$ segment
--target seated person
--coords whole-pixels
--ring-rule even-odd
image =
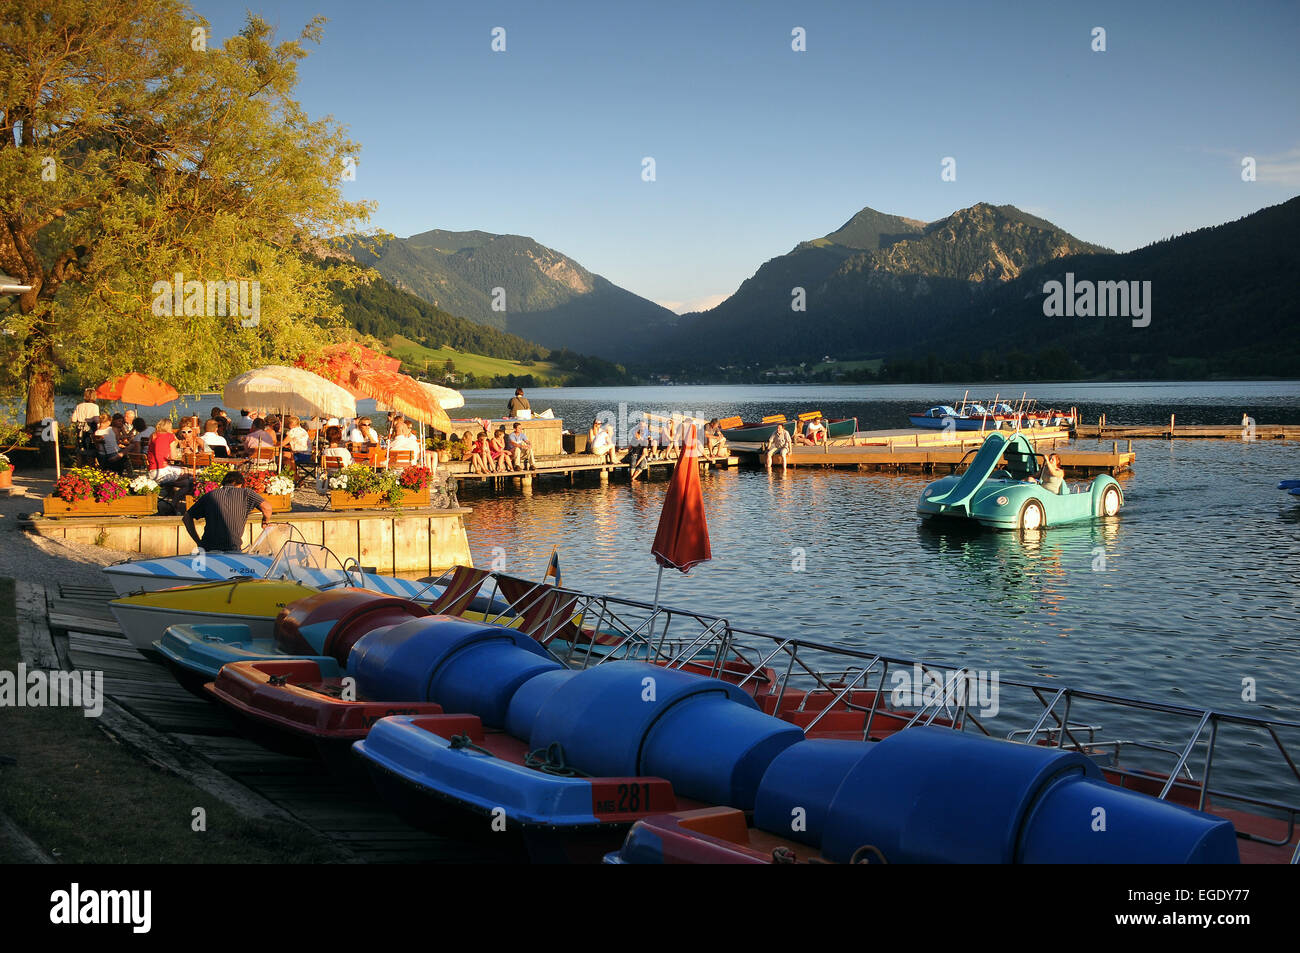
[[[726,448],[726,439],[723,435],[718,418],[713,418],[706,425],[704,429],[704,447],[705,455],[711,459],[725,454]]]
[[[347,447],[343,446],[341,427],[327,427],[325,433],[328,446],[321,454],[323,460],[328,459],[334,459],[339,460],[342,467],[347,467],[353,463],[352,455]]]
[[[243,444],[245,452],[250,454],[261,447],[274,447],[277,441],[266,420],[262,418],[256,418],[252,424],[252,428],[243,439]]]
[[[216,433],[224,439],[228,436],[229,431],[231,427],[231,421],[223,409],[219,407],[212,407],[210,414],[210,419],[217,424]]]
[[[101,413],[92,436],[97,461],[100,468],[119,474],[125,471],[127,459],[120,449],[117,431],[108,414]]]
[[[485,431],[480,431],[469,448],[468,457],[470,464],[470,471],[476,473],[488,473],[493,471],[488,445],[487,435]]]
[[[531,443],[523,431],[520,423],[516,422],[507,438],[507,443],[515,469],[526,469],[537,470],[534,451]]]
[[[308,433],[301,425],[300,419],[296,416],[290,416],[287,421],[289,427],[285,432],[281,446],[292,453],[295,465],[305,465],[310,463],[311,458]]]
[[[366,445],[377,446],[380,442],[379,436],[372,424],[371,417],[359,417],[347,436],[347,442],[356,445]]]
[[[498,472],[505,472],[514,469],[512,454],[506,444],[504,427],[496,429],[489,443],[488,448],[494,470]]]
[[[648,461],[651,457],[650,427],[644,418],[638,422],[629,438],[629,447],[628,460],[632,465],[631,478],[635,479],[638,474],[648,468]]]
[[[133,424],[133,433],[127,449],[131,452],[145,452],[149,441],[154,432],[154,428],[149,426],[143,417],[137,417]]]
[[[248,436],[254,427],[257,418],[253,417],[249,409],[241,409],[239,420],[234,424],[237,436],[244,437]]]
[[[201,437],[201,441],[206,450],[213,454],[214,458],[218,457],[225,458],[230,456],[230,449],[228,443],[219,432],[220,422],[215,419],[209,419],[204,425],[204,432]]]
[[[794,441],[792,436],[783,425],[778,425],[773,435],[768,442],[765,457],[765,465],[767,469],[771,469],[773,455],[781,456],[783,472],[786,468],[789,452],[794,447]]]
[[[185,470],[176,464],[181,460],[181,450],[170,418],[161,418],[155,428],[155,433],[150,443],[147,457],[148,477],[161,485],[173,484],[185,475]]]
[[[248,514],[255,509],[260,509],[262,516],[261,525],[265,528],[272,518],[271,503],[252,490],[244,486],[244,474],[236,470],[226,474],[220,487],[201,496],[185,514],[181,522],[201,550],[213,552],[240,551]],[[195,519],[203,519],[205,524],[202,536],[197,533],[194,526]]]
[[[403,419],[397,419],[394,425],[387,448],[390,467],[393,452],[410,452],[412,463],[418,466],[421,454],[421,450],[418,439],[411,432],[409,424]]]
[[[208,451],[197,428],[192,422],[192,418],[184,418],[181,423],[181,428],[177,434],[177,440],[180,447],[181,459],[187,454],[202,453]]]
[[[1058,494],[1069,491],[1064,482],[1064,471],[1060,464],[1059,454],[1049,453],[1036,481],[1034,477],[1029,477],[1029,482],[1039,482],[1046,491]]]
[[[607,424],[599,429],[592,443],[591,450],[598,458],[598,462],[607,463],[614,463],[615,443],[612,431],[612,426]]]

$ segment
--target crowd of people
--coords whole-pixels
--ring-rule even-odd
[[[287,469],[295,472],[308,470],[319,461],[338,460],[343,467],[356,462],[397,469],[414,464],[437,468],[437,456],[426,453],[410,421],[399,413],[388,413],[386,435],[380,436],[370,415],[347,419],[313,417],[309,419],[243,408],[235,421],[220,407],[213,407],[206,421],[195,415],[159,418],[152,426],[133,409],[111,414],[101,412],[90,389],[70,415],[82,458],[94,461],[100,468],[119,474],[130,471],[144,474],[165,488],[187,493],[195,471],[213,461],[224,460],[252,467]],[[523,458],[532,462],[531,451]]]

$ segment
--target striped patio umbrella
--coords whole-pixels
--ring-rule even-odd
[[[443,433],[450,433],[452,427],[449,417],[437,401],[414,379],[406,375],[388,371],[369,371],[355,374],[353,380],[356,387],[362,392],[410,418],[426,424]]]

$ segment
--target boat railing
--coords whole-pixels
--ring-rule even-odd
[[[1269,810],[1284,822],[1292,838],[1300,811],[1300,772],[1293,750],[1300,746],[1300,722],[1145,700],[994,675],[993,686],[976,682],[989,676],[966,667],[885,655],[868,650],[736,627],[724,617],[620,597],[563,589],[574,602],[567,619],[581,621],[568,641],[553,640],[549,647],[563,663],[580,668],[621,660],[639,660],[720,677],[752,693],[765,709],[786,717],[795,712],[805,732],[816,730],[833,713],[854,712],[853,730],[863,741],[881,735],[881,719],[889,718],[889,730],[931,724],[1016,741],[1079,751],[1094,758],[1109,749],[1113,763],[1105,766],[1120,777],[1160,786],[1155,796],[1165,800],[1178,788],[1195,785],[1197,805],[1204,810],[1212,799]],[[1253,768],[1248,783],[1267,792],[1212,787],[1224,729],[1266,735],[1249,749],[1252,763],[1269,750],[1282,762],[1264,785]],[[1161,719],[1174,719],[1176,736],[1137,738],[1136,726],[1151,732],[1164,730]],[[1271,845],[1290,842],[1239,830],[1239,836]],[[1104,737],[1101,722],[1114,719],[1125,736]],[[1009,729],[992,727],[999,716],[1020,722]],[[1079,708],[1101,705],[1106,719],[1096,718]],[[996,695],[989,706],[986,688]]]

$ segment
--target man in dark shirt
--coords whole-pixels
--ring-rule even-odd
[[[509,401],[507,409],[507,417],[516,418],[520,416],[519,410],[530,410],[530,406],[529,402],[523,395],[524,393],[522,388],[517,388],[515,392],[515,396]]]
[[[266,527],[272,516],[271,504],[258,494],[244,486],[244,474],[234,471],[223,477],[222,486],[203,495],[185,514],[182,521],[187,531],[203,551],[239,551],[248,515],[253,509],[260,509],[262,516],[262,526]],[[205,519],[205,524],[202,538],[196,533],[194,522],[196,518]]]

